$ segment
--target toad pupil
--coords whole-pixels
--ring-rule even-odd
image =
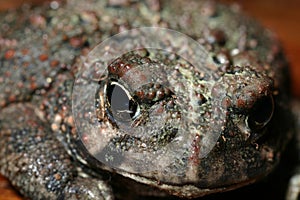
[[[259,130],[265,127],[272,118],[274,110],[274,101],[272,95],[268,96],[266,96],[262,98],[255,103],[253,108],[249,116],[247,121],[249,128],[251,128],[253,130]]]
[[[139,114],[139,107],[138,103],[134,100],[127,89],[116,81],[113,81],[108,84],[106,91],[107,91],[107,101],[108,105],[107,108],[107,113],[110,119],[111,120],[115,123],[126,123],[131,122],[131,121],[136,119]]]

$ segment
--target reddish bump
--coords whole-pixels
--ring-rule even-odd
[[[27,68],[25,67],[28,67],[30,64],[30,62],[23,62],[22,66],[23,64],[23,67]]]
[[[34,26],[40,27],[44,27],[46,25],[46,21],[45,17],[44,17],[40,15],[34,15],[30,17],[30,23]]]
[[[156,94],[154,91],[149,91],[146,96],[147,99],[149,100],[153,100],[155,98]]]
[[[37,84],[34,82],[33,81],[30,85],[30,89],[33,90],[37,89]]]
[[[191,147],[191,154],[189,158],[190,162],[191,162],[195,165],[199,165],[198,164],[200,160],[199,161],[200,147],[200,140],[201,138],[199,134],[196,134],[196,135],[192,142]]]
[[[58,173],[57,172],[54,176],[54,178],[58,181],[62,179],[62,176]]]
[[[16,100],[16,96],[14,95],[10,95],[9,98],[10,103],[11,102],[15,102]]]
[[[140,90],[141,91],[138,91],[135,93],[138,98],[140,99],[144,99],[145,98],[145,94],[144,91]]]
[[[222,103],[221,103],[223,108],[227,108],[231,106],[231,101],[229,97],[225,97],[222,99]]]
[[[50,66],[53,67],[57,67],[59,65],[59,61],[57,60],[53,60],[50,62]]]
[[[220,85],[214,85],[212,89],[211,93],[213,97],[218,98],[220,95],[220,91],[221,93],[222,89],[220,89]]]
[[[4,73],[5,77],[8,77],[6,78],[11,77],[11,72],[9,71],[5,71]]]
[[[0,101],[0,107],[4,107],[6,105],[6,101],[5,100],[1,100],[3,101]]]
[[[126,75],[126,71],[127,72],[131,69],[131,65],[129,64],[124,64],[126,65],[121,65],[119,68],[119,76],[122,77],[125,73]]]
[[[159,89],[156,94],[157,99],[163,99],[165,95],[164,94],[164,90],[163,89]]]
[[[156,110],[157,115],[158,114],[162,114],[164,110],[164,107],[163,106],[159,106]]]
[[[23,82],[18,82],[17,85],[18,88],[23,88],[24,86]]]
[[[6,51],[5,55],[5,59],[7,60],[12,59],[15,55],[15,50],[9,49],[11,50]]]
[[[89,11],[83,11],[80,15],[81,19],[85,22],[91,24],[95,24],[95,26],[98,22],[97,14],[95,12]]]
[[[88,143],[89,141],[88,134],[85,133],[83,134],[81,139],[82,139],[84,143]]]
[[[28,55],[29,51],[29,49],[23,49],[22,52],[23,55]]]
[[[69,42],[72,47],[77,48],[81,47],[83,44],[83,39],[80,37],[73,37],[71,38],[70,38]]]
[[[83,56],[87,56],[91,50],[91,49],[87,47],[83,47],[85,48],[82,48],[81,53]]]
[[[43,62],[47,60],[48,60],[48,55],[44,54],[42,54],[39,56],[39,60],[42,62]]]
[[[117,74],[117,67],[115,65],[111,64],[108,66],[108,69],[109,73],[113,74]]]
[[[238,99],[237,102],[237,106],[238,108],[242,108],[245,107],[246,103],[243,99]]]

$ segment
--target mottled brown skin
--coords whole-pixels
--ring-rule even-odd
[[[1,14],[0,21],[0,108],[0,170],[23,195],[32,199],[114,199],[138,198],[142,196],[166,196],[166,193],[177,196],[192,198],[212,193],[234,189],[253,182],[270,173],[280,160],[280,156],[286,144],[291,137],[293,121],[289,111],[289,78],[286,60],[279,44],[273,34],[262,28],[249,18],[242,16],[236,7],[228,8],[210,1],[173,2],[151,3],[147,1],[131,3],[114,3],[103,1],[86,1],[82,2],[68,1],[57,8],[55,4],[34,8],[26,6],[19,10]],[[191,152],[197,152],[199,137],[195,137],[190,153],[164,171],[156,171],[147,173],[133,174],[122,171],[108,169],[83,150],[74,123],[71,107],[71,95],[73,81],[80,67],[80,56],[86,56],[88,51],[104,39],[123,30],[142,26],[157,26],[166,27],[185,33],[201,43],[210,54],[213,63],[208,63],[214,79],[209,79],[199,71],[195,76],[204,81],[212,82],[214,86],[208,96],[205,88],[199,96],[207,115],[202,114],[204,120],[199,123],[200,130],[205,132],[220,131],[221,136],[213,150],[207,157],[200,159]],[[256,104],[267,98],[266,106],[272,106],[274,100],[274,112],[270,121],[266,124],[257,126],[246,123],[247,119],[256,119],[261,107]],[[205,119],[210,117],[211,107],[219,108],[218,112],[227,114],[225,125],[215,118],[216,129],[205,129]],[[174,173],[174,169],[184,167],[185,174]],[[129,194],[124,185],[132,185],[133,192]],[[165,95],[157,100],[165,100],[170,95]],[[119,75],[127,72],[121,69]],[[170,63],[180,62],[174,59]]]

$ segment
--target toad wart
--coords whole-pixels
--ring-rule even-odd
[[[0,14],[0,21],[0,171],[24,196],[33,199],[137,199],[147,196],[196,198],[210,194],[235,189],[254,182],[269,174],[279,162],[285,147],[294,134],[295,121],[291,113],[288,64],[279,43],[271,32],[263,28],[253,20],[245,16],[235,7],[229,7],[210,1],[145,1],[98,1],[94,0],[82,1],[70,0],[62,3],[54,1],[39,7],[24,6],[18,10]],[[176,30],[192,38],[201,48],[196,51],[190,44],[181,42],[179,34],[171,38],[168,31],[156,36],[165,49],[140,48],[129,51],[112,59],[104,68],[105,73],[97,71],[97,65],[87,74],[85,65],[96,52],[104,50],[107,54],[125,46],[120,40],[110,46],[96,46],[106,39],[120,32],[140,27],[160,27]],[[88,117],[95,126],[91,127],[80,122]],[[96,118],[89,118],[91,108]],[[91,90],[91,84],[95,85],[97,90]],[[134,35],[129,38],[137,40],[138,36]],[[181,56],[183,51],[188,57]],[[200,62],[193,62],[193,57]]]

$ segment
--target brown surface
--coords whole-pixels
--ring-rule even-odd
[[[300,29],[300,14],[299,9],[300,5],[300,1],[296,0],[288,0],[290,1],[282,0],[253,0],[249,1],[239,0],[221,0],[227,2],[238,2],[247,13],[255,17],[261,21],[264,25],[275,31],[282,42],[285,48],[287,56],[290,61],[291,65],[293,93],[299,97],[300,97],[300,35],[299,37]],[[18,200],[22,199],[11,187],[5,178],[0,175],[0,200]],[[38,0],[13,0],[9,1],[5,0],[0,0],[0,10],[6,10],[10,8],[20,6],[24,2],[33,2],[35,3],[44,1]]]
[[[0,175],[0,200],[20,200],[22,199],[18,193],[14,190],[12,188],[9,183],[4,177]]]

